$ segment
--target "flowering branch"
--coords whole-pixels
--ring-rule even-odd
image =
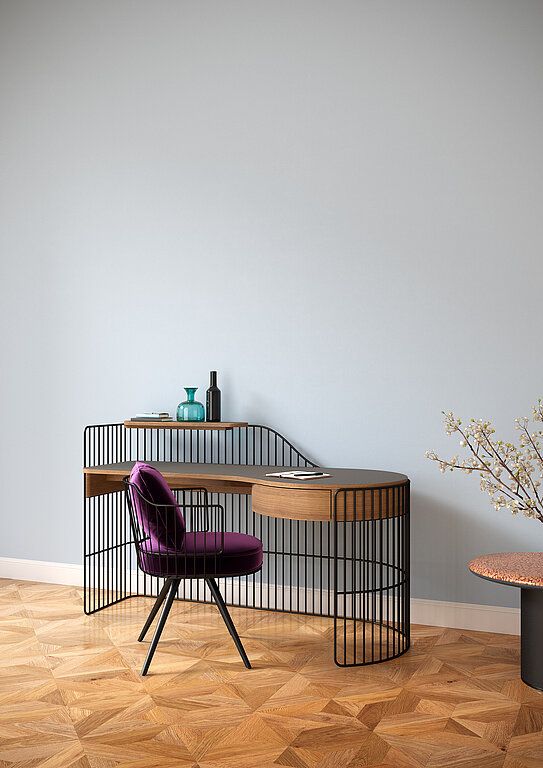
[[[527,517],[537,519],[543,522],[543,491],[540,490],[543,476],[543,430],[531,431],[529,427],[529,419],[525,417],[515,420],[515,427],[520,433],[518,445],[493,438],[495,430],[489,421],[471,419],[467,426],[463,427],[460,419],[456,418],[452,412],[444,413],[444,421],[447,434],[459,434],[461,447],[467,448],[471,455],[464,459],[454,456],[449,460],[439,458],[434,451],[427,451],[426,457],[438,463],[441,471],[459,469],[468,474],[479,473],[481,490],[488,493],[496,510],[507,507],[514,515],[520,512]],[[533,422],[543,423],[543,399],[539,399],[538,403],[532,410]]]

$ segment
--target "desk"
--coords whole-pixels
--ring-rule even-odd
[[[252,425],[181,430],[168,424],[137,429],[117,424],[88,427],[85,431],[84,489],[85,505],[85,611],[89,614],[134,595],[155,595],[158,586],[153,579],[136,571],[122,483],[136,460],[145,460],[160,470],[176,494],[189,493],[188,488],[205,488],[227,511],[227,528],[253,534],[264,540],[265,563],[261,573],[224,585],[228,604],[330,617],[334,620],[334,659],[339,666],[351,666],[388,660],[404,653],[409,648],[409,480],[405,475],[375,470],[322,468],[330,477],[300,480],[266,477],[266,473],[301,467],[317,467],[281,435],[267,427]],[[203,586],[187,581],[185,599],[205,600]]]
[[[292,467],[233,465],[150,461],[163,475],[172,489],[202,487],[211,492],[252,495],[252,508],[255,512],[276,517],[297,520],[330,521],[333,517],[335,496],[340,492],[355,489],[383,489],[381,497],[374,500],[374,517],[386,517],[398,514],[393,494],[385,493],[387,489],[398,488],[408,484],[406,475],[383,471],[316,467],[331,476],[295,482],[291,479],[266,477],[266,473],[291,470]],[[90,497],[122,490],[122,479],[130,474],[134,462],[119,462],[84,469],[86,497]],[[349,494],[348,505],[337,510],[343,520],[357,519],[358,512],[353,505],[354,494]],[[366,503],[371,506],[371,494],[366,494]]]

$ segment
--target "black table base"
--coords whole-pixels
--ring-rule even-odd
[[[539,588],[521,588],[521,678],[525,683],[533,688],[543,691],[543,590]]]

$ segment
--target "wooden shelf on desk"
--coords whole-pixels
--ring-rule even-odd
[[[249,422],[208,422],[204,421],[196,422],[160,421],[138,421],[126,420],[124,423],[125,428],[169,429],[209,430],[226,430],[236,428],[247,427]]]

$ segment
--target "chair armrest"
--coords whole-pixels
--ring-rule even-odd
[[[209,510],[214,509],[220,510],[220,528],[222,532],[224,532],[225,524],[225,510],[222,504],[185,504],[180,506],[181,509],[203,509],[205,513],[205,527],[201,528],[192,528],[193,532],[205,532],[209,531],[209,520],[207,514]]]
[[[216,554],[221,554],[224,549],[225,510],[222,504],[211,504],[207,502],[208,494],[207,489],[203,488],[188,488],[183,490],[187,492],[199,492],[204,494],[204,503],[195,503],[181,504],[176,502],[175,504],[164,504],[156,503],[147,498],[134,483],[130,482],[129,477],[125,477],[122,481],[128,492],[135,491],[144,502],[155,509],[166,510],[178,510],[182,512],[186,509],[203,509],[205,524],[201,530],[197,528],[192,532],[208,533],[221,536],[221,542]],[[216,509],[220,511],[220,531],[209,531],[209,518],[208,514],[210,509]],[[146,536],[141,541],[145,540],[150,537]],[[180,550],[184,550],[184,543]],[[205,535],[204,537],[204,546],[205,544]]]

